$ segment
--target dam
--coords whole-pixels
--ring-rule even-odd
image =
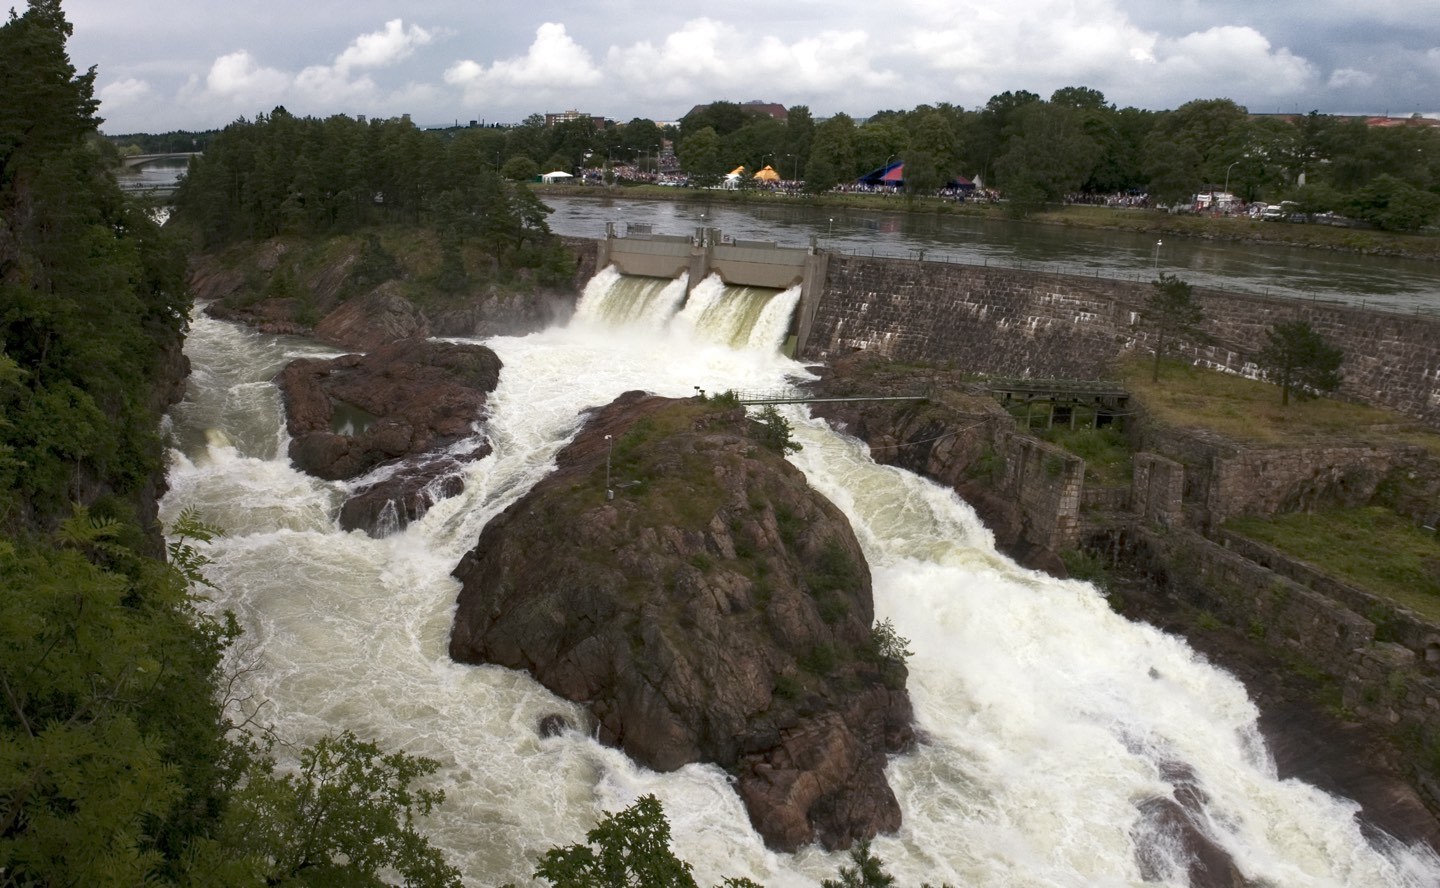
[[[1102,379],[1117,359],[1154,350],[1154,333],[1144,321],[1145,304],[1153,291],[1150,283],[985,265],[837,254],[820,248],[813,237],[805,249],[728,238],[717,229],[702,227],[689,236],[660,235],[641,224],[617,237],[615,223],[607,223],[604,239],[579,243],[593,246],[596,270],[611,266],[624,275],[672,279],[685,275],[690,287],[714,275],[727,285],[801,289],[783,351],[800,361],[825,361],[853,351],[875,351],[897,361],[959,365],[980,373],[1015,378]],[[1249,376],[1258,373],[1252,358],[1266,343],[1266,332],[1277,322],[1303,320],[1346,354],[1340,397],[1407,413],[1433,427],[1440,427],[1440,316],[1379,310],[1354,305],[1199,288],[1193,294],[1204,314],[1202,343],[1185,343],[1170,352],[1201,366]]]

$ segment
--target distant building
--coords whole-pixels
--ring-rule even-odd
[[[562,112],[545,112],[544,117],[546,127],[553,127],[560,123],[578,120],[588,120],[598,129],[605,129],[611,122],[606,118],[588,114],[573,109]]]

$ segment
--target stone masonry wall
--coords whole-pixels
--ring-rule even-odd
[[[859,349],[874,350],[898,360],[950,363],[967,370],[1015,376],[1101,378],[1115,359],[1131,351],[1152,348],[1152,336],[1139,321],[1139,313],[1152,291],[1150,284],[1065,276],[1016,269],[832,255],[813,326],[801,357],[824,360]],[[1265,345],[1265,332],[1277,321],[1304,319],[1346,354],[1342,396],[1399,410],[1440,428],[1440,320],[1270,297],[1196,290],[1212,345],[1178,352],[1194,361],[1238,372],[1255,373],[1247,356]]]
[[[1008,431],[999,436],[996,447],[1004,456],[1004,473],[999,489],[1014,498],[1030,519],[1035,537],[1033,541],[1058,551],[1074,547],[1079,541],[1080,522],[1079,517],[1085,465],[1082,459],[1055,445]]]
[[[1183,501],[1197,530],[1217,526],[1229,518],[1242,515],[1267,515],[1332,507],[1355,507],[1371,502],[1379,485],[1392,473],[1415,464],[1424,457],[1419,448],[1400,445],[1242,445],[1204,431],[1153,427],[1142,421],[1135,435],[1137,445],[1145,451],[1159,454],[1183,466]]]
[[[1255,564],[1295,581],[1375,623],[1378,631],[1386,640],[1400,645],[1413,653],[1418,660],[1440,670],[1440,629],[1411,610],[1367,591],[1329,577],[1305,562],[1287,555],[1274,547],[1222,530],[1215,533],[1214,540],[1228,550]]]
[[[1397,642],[1377,640],[1377,625],[1331,596],[1312,589],[1193,532],[1172,530],[1161,532],[1132,527],[1125,545],[1134,561],[1147,564],[1164,580],[1168,593],[1190,607],[1200,609],[1307,664],[1339,678],[1343,706],[1371,722],[1408,731],[1425,742],[1440,742],[1440,676],[1428,649],[1418,650]],[[1428,787],[1434,803],[1440,804],[1440,798]]]

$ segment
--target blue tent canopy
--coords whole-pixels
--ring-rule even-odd
[[[857,183],[872,186],[884,186],[903,187],[904,181],[904,161],[897,161],[871,171],[860,177]],[[972,181],[962,176],[953,176],[946,187],[961,190],[969,190],[975,187]]]

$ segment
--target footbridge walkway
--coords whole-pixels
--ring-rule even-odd
[[[822,396],[797,388],[785,388],[763,391],[732,391],[742,405],[765,405],[878,401],[913,401],[930,399],[932,393],[928,390],[914,394],[896,395],[864,395]]]

